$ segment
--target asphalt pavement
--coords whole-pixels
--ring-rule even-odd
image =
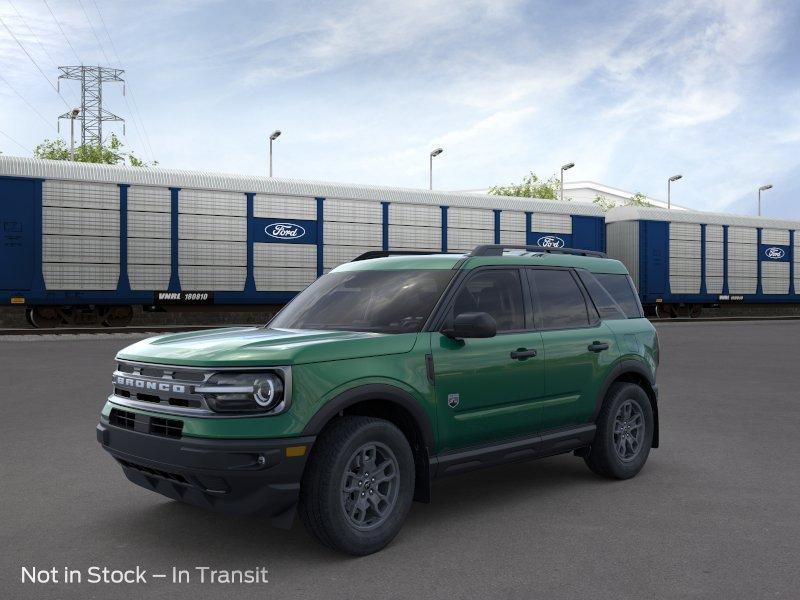
[[[645,469],[634,479],[622,482],[603,480],[591,474],[580,459],[567,455],[467,474],[435,483],[432,505],[415,504],[404,528],[388,549],[358,560],[328,551],[309,536],[299,522],[288,532],[254,519],[226,517],[177,503],[132,485],[95,440],[94,424],[109,388],[114,352],[139,338],[127,335],[0,339],[0,441],[0,598],[328,598],[482,598],[655,598],[752,599],[800,597],[800,407],[798,352],[800,321],[775,322],[669,323],[658,326],[662,351],[660,386],[661,448],[653,450]],[[268,583],[199,583],[198,565],[217,570],[267,568]],[[124,570],[139,567],[148,571],[148,584],[88,583],[92,566]],[[82,583],[22,583],[22,570],[53,569],[62,580],[64,567],[82,573]],[[171,583],[171,567],[190,571],[191,583]],[[155,580],[151,573],[169,575]]]

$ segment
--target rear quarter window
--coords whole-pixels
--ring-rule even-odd
[[[640,318],[644,316],[641,304],[630,276],[626,274],[613,274],[593,273],[592,276],[604,289],[619,309],[623,313],[624,317],[618,317],[604,316],[604,318]],[[594,294],[590,288],[590,290],[594,301]],[[582,280],[585,274],[581,273]]]

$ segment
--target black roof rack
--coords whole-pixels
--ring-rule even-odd
[[[364,253],[352,259],[351,262],[394,256],[413,255],[425,255],[444,254],[440,251],[426,251],[422,250],[418,251],[412,250],[373,250]]]
[[[605,253],[598,251],[568,248],[559,248],[528,245],[491,244],[477,246],[470,254],[470,256],[502,256],[505,250],[523,250],[527,252],[558,254],[562,254],[602,258],[608,257]]]

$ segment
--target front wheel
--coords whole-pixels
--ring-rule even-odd
[[[627,479],[636,475],[643,467],[648,457],[652,442],[654,427],[652,408],[646,392],[639,386],[633,383],[620,382],[612,385],[607,394],[598,418],[596,435],[588,454],[584,459],[591,471],[606,477],[620,479]]]
[[[376,418],[360,416],[346,416],[337,420],[322,433],[315,444],[303,477],[300,494],[299,514],[309,532],[328,547],[356,556],[371,554],[385,547],[401,529],[410,508],[414,491],[415,466],[410,446],[402,432],[390,422]]]

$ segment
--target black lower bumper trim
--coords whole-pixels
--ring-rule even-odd
[[[171,439],[128,430],[101,422],[97,427],[97,441],[117,460],[129,480],[147,489],[190,504],[230,514],[265,516],[271,518],[276,526],[289,527],[293,519],[304,467],[315,438],[311,436],[267,440],[205,439],[187,438]],[[290,446],[307,446],[303,456],[287,457],[285,449]]]

